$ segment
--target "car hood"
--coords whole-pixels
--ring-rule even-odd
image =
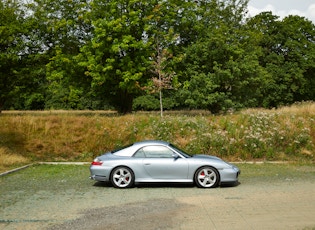
[[[209,160],[213,162],[213,163],[215,162],[221,165],[225,165],[229,167],[235,167],[236,169],[236,166],[221,159],[221,158],[215,156],[200,154],[195,154],[197,155],[193,155],[192,158],[198,160],[205,161],[209,161]]]

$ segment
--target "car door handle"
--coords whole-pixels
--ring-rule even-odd
[[[145,163],[145,165],[151,165],[151,163]]]

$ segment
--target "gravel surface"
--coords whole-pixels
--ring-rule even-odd
[[[94,230],[105,229],[126,229],[131,230],[154,229],[315,229],[315,166],[305,166],[289,168],[287,174],[276,174],[272,177],[265,177],[259,175],[260,169],[253,175],[243,170],[240,179],[240,184],[233,187],[221,187],[213,189],[200,189],[192,185],[161,184],[157,185],[142,185],[129,189],[115,189],[109,184],[95,182],[87,179],[88,175],[85,166],[71,168],[64,166],[64,170],[57,170],[52,166],[37,166],[0,178],[0,196],[1,200],[0,213],[0,229],[8,230],[15,229],[48,229],[52,230],[63,229],[90,229]],[[49,176],[40,175],[42,171],[49,172]],[[290,172],[292,171],[298,172],[298,175]],[[26,176],[28,181],[22,180]],[[70,172],[73,176],[69,177]],[[263,166],[259,166],[263,170]]]

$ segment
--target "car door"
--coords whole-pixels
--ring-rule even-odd
[[[137,154],[144,156],[142,163],[145,170],[150,177],[155,180],[166,180],[164,181],[171,180],[169,181],[183,180],[187,179],[188,171],[188,163],[186,159],[181,157],[175,157],[179,156],[166,146],[152,145],[152,146],[148,146],[141,148],[143,149],[138,150]]]

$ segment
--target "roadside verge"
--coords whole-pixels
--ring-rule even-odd
[[[81,165],[90,164],[90,162],[39,162],[35,163],[32,163],[18,168],[14,169],[1,173],[0,172],[0,177],[3,176],[16,172],[34,165],[46,165],[44,164],[51,165]]]

